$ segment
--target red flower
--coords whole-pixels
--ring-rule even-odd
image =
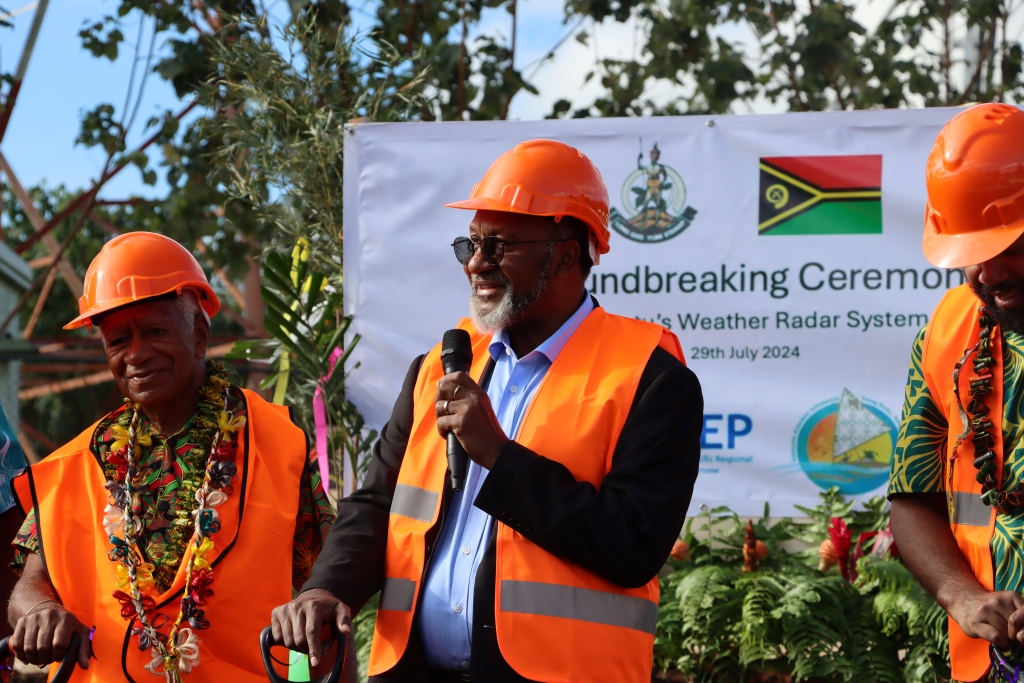
[[[120,613],[123,619],[129,620],[137,616],[137,614],[133,599],[130,595],[117,589],[112,595],[121,605],[121,609]],[[151,597],[147,596],[143,596],[141,601],[144,610],[146,614],[152,614],[156,607],[155,600]]]
[[[116,467],[116,474],[115,476],[118,481],[124,481],[127,475],[127,470],[128,464],[127,457],[127,449],[126,447],[114,452],[110,452],[106,458],[107,462]]]
[[[850,553],[852,534],[845,522],[842,518],[832,517],[828,532],[829,536],[832,541],[842,576],[847,580],[851,580],[850,563]]]
[[[200,569],[193,572],[190,587],[190,594],[195,604],[200,607],[204,605],[208,598],[213,595],[213,590],[209,587],[213,581],[213,572],[208,569]]]
[[[236,441],[232,440],[230,441],[221,441],[213,454],[214,460],[234,462],[236,459],[238,445]]]

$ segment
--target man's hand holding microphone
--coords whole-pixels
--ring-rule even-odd
[[[502,448],[509,440],[502,430],[486,393],[468,374],[472,361],[471,338],[466,330],[452,329],[445,333],[442,343],[441,360],[445,374],[438,384],[435,407],[438,432],[448,443],[449,472],[453,490],[460,490],[464,487],[467,468],[467,457],[488,470],[493,466]]]

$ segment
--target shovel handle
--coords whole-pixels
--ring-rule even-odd
[[[66,651],[55,675],[50,679],[50,683],[66,683],[70,678],[75,669],[77,661],[79,646],[79,637],[77,633],[73,633]],[[8,660],[13,657],[9,643],[10,637],[5,637],[0,642],[0,661]]]
[[[274,660],[271,655],[271,647],[276,644],[273,639],[272,626],[266,626],[260,634],[260,645],[263,662],[269,679],[271,683],[290,683],[289,679],[281,677],[274,668]],[[333,625],[331,629],[333,638],[338,643],[338,650],[332,670],[328,675],[317,679],[310,679],[311,683],[339,683],[345,657],[345,636],[339,633]]]

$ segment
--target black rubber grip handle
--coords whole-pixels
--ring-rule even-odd
[[[73,633],[66,651],[55,675],[50,679],[50,683],[66,683],[70,678],[74,670],[77,663],[79,644],[79,637],[77,633]],[[0,661],[4,661],[13,657],[9,644],[10,637],[5,637],[0,642]]]
[[[290,683],[289,679],[281,677],[274,668],[274,661],[270,651],[272,646],[276,644],[273,640],[272,627],[267,625],[260,633],[260,643],[262,658],[269,680],[273,683]],[[310,679],[310,683],[339,683],[345,657],[345,636],[339,633],[332,624],[331,630],[333,639],[338,645],[337,655],[331,673],[326,676],[316,679]]]

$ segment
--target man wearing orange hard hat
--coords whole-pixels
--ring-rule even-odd
[[[586,683],[650,683],[658,596],[658,575],[681,529],[698,469],[703,402],[697,378],[685,367],[678,339],[660,326],[606,313],[584,287],[594,260],[609,250],[608,193],[597,167],[578,149],[551,140],[531,140],[498,157],[466,200],[446,206],[475,211],[467,237],[457,237],[452,248],[468,279],[470,317],[459,322],[467,346],[460,352],[458,329],[445,333],[445,342],[412,363],[390,419],[374,449],[364,487],[340,503],[338,517],[300,597],[274,611],[273,627],[286,644],[319,657],[318,626],[328,620],[347,630],[349,618],[381,590],[369,663],[370,680],[397,683],[567,681]],[[446,457],[447,434],[452,433],[471,461],[463,483],[453,486]],[[447,355],[462,353],[468,372],[446,372]]]
[[[79,316],[65,328],[98,327],[113,378],[125,396],[124,404],[15,480],[13,489],[28,518],[14,542],[20,579],[9,603],[13,651],[21,660],[42,665],[63,657],[73,634],[79,635],[78,664],[72,681],[132,681],[257,682],[267,680],[256,643],[260,629],[269,622],[271,610],[304,582],[334,515],[314,465],[310,467],[304,433],[290,421],[288,411],[230,383],[224,366],[206,359],[211,319],[221,305],[194,256],[177,242],[155,233],[135,232],[116,237],[104,246],[87,270]]]
[[[1024,408],[1024,112],[1007,104],[986,104],[972,107],[953,118],[939,134],[927,163],[927,205],[922,246],[927,260],[941,268],[962,268],[969,283],[948,291],[914,345],[901,427],[893,461],[889,490],[895,539],[906,565],[949,615],[949,641],[952,676],[955,681],[1016,680],[1024,656]]]

